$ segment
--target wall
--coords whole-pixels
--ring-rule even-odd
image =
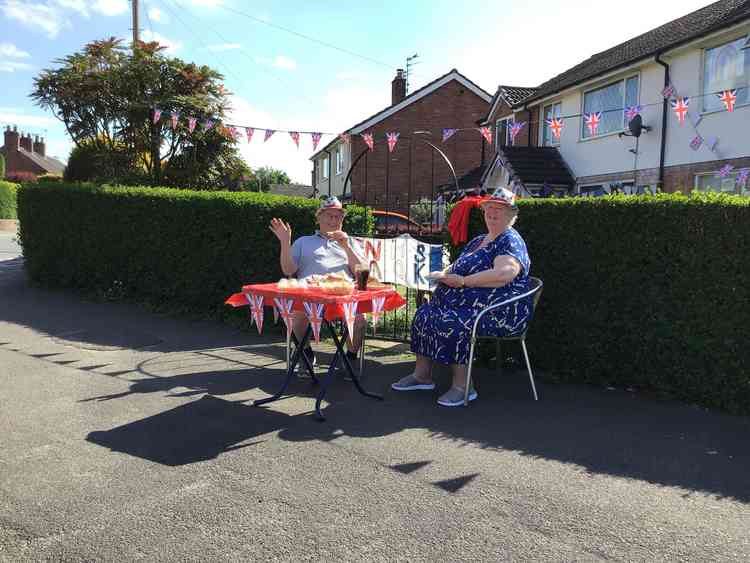
[[[375,149],[367,154],[356,168],[352,176],[352,184],[355,200],[383,210],[407,211],[407,202],[424,197],[434,197],[438,186],[454,182],[448,165],[423,140],[428,140],[442,150],[451,161],[459,178],[482,163],[484,150],[484,162],[490,162],[494,149],[486,144],[478,130],[477,122],[485,117],[490,104],[457,81],[452,80],[432,93],[400,110],[371,128],[375,141]],[[389,156],[385,133],[396,130],[401,133],[396,149]],[[366,147],[360,135],[352,137],[352,154],[354,158]],[[442,144],[442,128],[472,128],[458,133]],[[413,131],[429,131],[430,135],[424,134],[413,135]],[[387,169],[387,156],[391,160]]]
[[[583,117],[567,119],[561,136],[560,151],[576,177],[579,185],[632,179],[635,171],[637,184],[654,184],[658,182],[662,125],[662,91],[664,80],[664,68],[651,60],[638,67],[544,102],[539,108],[561,100],[563,116],[583,113],[583,92],[637,74],[639,78],[639,103],[644,107],[642,113],[644,124],[653,128],[641,136],[637,158],[627,150],[635,148],[635,140],[630,137],[619,138],[615,133],[593,139],[581,139]],[[704,114],[697,128],[702,137],[716,136],[720,139],[717,146],[718,156],[704,146],[697,151],[692,150],[689,145],[696,132],[690,122],[680,125],[672,109],[668,108],[665,158],[664,191],[692,190],[695,173],[718,170],[724,163],[730,163],[737,167],[746,166],[750,151],[750,142],[747,136],[747,125],[750,121],[750,106],[738,107],[731,114],[725,111]],[[702,94],[703,49],[722,44],[729,40],[747,35],[750,31],[750,24],[744,28],[691,45],[662,58],[670,65],[671,79],[679,95],[693,96]],[[702,109],[702,99],[694,98],[691,103],[691,114],[698,115]],[[537,142],[542,143],[541,126],[535,136]]]
[[[351,147],[340,140],[330,148],[329,147],[331,163],[330,173],[331,177],[330,186],[330,194],[340,198],[344,191],[344,181],[351,164]],[[328,154],[322,153],[316,158],[315,173],[315,180],[314,184],[319,190],[321,195],[329,195],[329,182],[328,178],[323,178],[322,171],[324,159]],[[341,173],[336,173],[336,152],[340,146],[343,152],[343,164]]]

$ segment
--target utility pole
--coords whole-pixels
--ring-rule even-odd
[[[132,21],[133,43],[133,48],[135,48],[139,41],[139,9],[138,0],[131,0],[132,4]]]

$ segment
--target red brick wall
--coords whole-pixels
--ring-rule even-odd
[[[29,172],[38,175],[44,174],[46,171],[27,158],[21,153],[21,152],[5,150],[6,172],[6,176],[19,172]]]
[[[396,113],[367,131],[373,133],[376,147],[363,158],[353,172],[351,182],[354,200],[379,209],[406,212],[408,201],[415,201],[422,197],[432,197],[436,187],[453,181],[448,165],[433,149],[419,140],[428,140],[442,150],[451,161],[459,177],[482,163],[483,148],[485,162],[489,161],[495,149],[483,143],[483,138],[478,130],[477,121],[485,117],[490,104],[456,81],[452,81],[436,91]],[[386,179],[388,148],[385,134],[392,131],[400,132],[399,141],[394,152],[390,154],[389,175]],[[356,158],[366,146],[358,134],[352,137],[352,159]],[[474,128],[467,131],[460,131],[446,142],[442,143],[442,128]],[[412,131],[429,130],[431,135],[414,135]],[[409,163],[411,158],[411,177]]]

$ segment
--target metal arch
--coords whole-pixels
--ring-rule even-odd
[[[369,148],[365,148],[357,157],[351,165],[344,182],[342,197],[346,195],[347,191],[347,185],[354,170],[359,161],[364,157],[369,150]]]
[[[432,147],[436,151],[441,155],[449,167],[451,171],[454,178],[455,188],[456,186],[456,192],[460,191],[459,190],[459,186],[457,177],[453,166],[451,162],[448,158],[443,151],[433,144],[428,141],[424,139],[418,139],[421,141]]]
[[[424,139],[419,138],[418,140],[428,145],[441,156],[449,167],[453,176],[456,192],[459,192],[459,184],[455,170],[451,162],[447,156],[442,150],[432,143]],[[343,195],[341,196],[345,196],[347,192],[347,185],[348,185],[352,174],[356,166],[363,157],[369,152],[370,148],[365,148],[356,158],[350,167],[344,182]]]

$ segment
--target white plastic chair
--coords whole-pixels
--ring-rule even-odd
[[[526,335],[542,292],[543,284],[541,279],[534,277],[529,277],[529,291],[509,299],[486,308],[481,311],[474,320],[471,337],[471,343],[464,400],[464,406],[468,406],[468,397],[471,386],[472,367],[476,343],[478,338],[495,340],[499,342],[508,341],[520,341],[524,355],[533,394],[535,402],[538,398],[531,366],[525,342]],[[482,318],[487,314],[533,295],[532,316],[523,332],[517,335],[507,336],[477,336],[477,329]]]

